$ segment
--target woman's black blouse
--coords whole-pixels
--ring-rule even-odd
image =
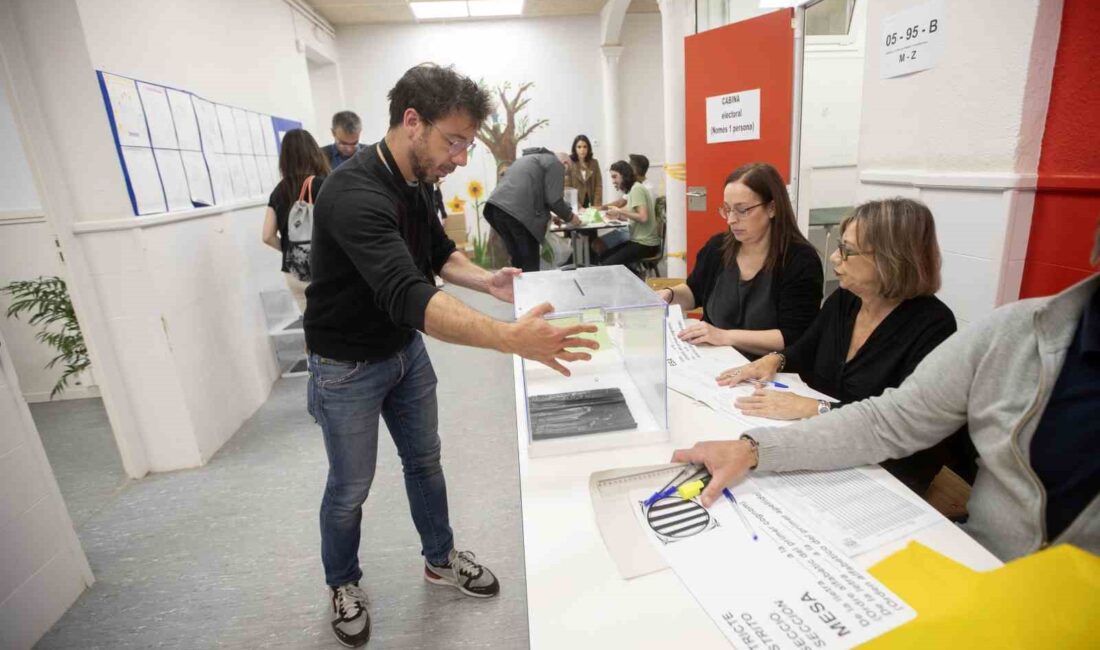
[[[823,293],[823,270],[820,257],[811,244],[799,242],[791,245],[781,263],[770,271],[761,271],[748,283],[741,282],[738,267],[726,268],[722,259],[722,242],[726,234],[722,233],[711,238],[698,254],[693,270],[686,282],[695,299],[695,304],[704,308],[703,320],[723,329],[767,330],[779,329],[783,337],[784,347],[794,344],[810,326],[819,311]],[[722,296],[714,296],[715,290],[722,291]]]

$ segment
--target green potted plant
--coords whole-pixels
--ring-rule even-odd
[[[64,364],[64,370],[51,392],[50,399],[67,389],[69,380],[91,366],[87,350],[64,280],[58,277],[40,277],[34,280],[12,282],[0,289],[0,293],[12,295],[12,302],[5,315],[10,318],[18,318],[23,314],[29,314],[28,325],[41,327],[34,338],[59,352],[45,367],[52,368],[60,362]]]

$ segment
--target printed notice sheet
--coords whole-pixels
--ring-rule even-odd
[[[814,522],[815,528],[848,556],[855,556],[901,538],[911,536],[917,531],[940,521],[940,515],[922,499],[890,477],[886,471],[876,466],[824,472],[804,471],[753,474],[753,482],[770,498],[801,519]]]
[[[201,151],[201,140],[195,110],[189,94],[177,90],[167,89],[167,95],[180,149],[187,151]]]
[[[733,646],[747,650],[762,649],[851,648],[880,635],[916,617],[915,611],[879,582],[852,563],[847,556],[766,495],[737,492],[742,519],[728,500],[722,500],[707,510],[696,500],[684,500],[674,496],[645,507],[646,489],[630,493],[635,515],[646,535]]]
[[[119,144],[123,146],[150,146],[150,138],[144,112],[136,85],[133,80],[102,72],[103,83],[108,93]]]
[[[141,147],[121,146],[131,190],[138,215],[156,214],[167,210],[160,177],[152,149]]]

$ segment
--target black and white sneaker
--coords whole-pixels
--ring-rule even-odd
[[[359,647],[367,643],[370,637],[371,629],[371,623],[369,614],[367,610],[367,598],[365,592],[359,587],[357,581],[336,587],[330,587],[333,611],[332,628],[335,635],[341,644],[348,647]]]
[[[452,549],[448,557],[448,564],[438,567],[425,559],[425,579],[432,584],[453,586],[465,594],[473,597],[484,598],[493,597],[499,593],[499,583],[494,574],[486,567],[476,562],[474,554],[468,551],[459,552]]]

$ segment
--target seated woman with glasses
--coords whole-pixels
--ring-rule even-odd
[[[841,286],[825,302],[820,313],[803,336],[779,352],[766,355],[749,364],[723,372],[718,379],[723,386],[746,381],[769,381],[781,370],[797,372],[813,388],[837,399],[841,405],[880,395],[885,389],[899,386],[927,354],[958,329],[952,311],[934,295],[940,286],[940,256],[933,217],[927,206],[909,199],[895,198],[864,203],[842,221],[837,251],[830,258]],[[805,419],[826,413],[836,405],[787,392],[758,388],[753,395],[736,399],[736,405],[744,414],[776,419]],[[882,465],[917,492],[922,494],[943,464],[954,464],[951,451],[965,451],[965,435],[956,434],[939,445],[907,458],[888,461]],[[962,473],[970,473],[961,463],[957,466]]]
[[[718,212],[727,225],[727,231],[712,237],[697,255],[695,267],[685,283],[658,291],[667,302],[678,304],[685,310],[703,306],[703,319],[684,328],[678,337],[690,343],[734,347],[751,360],[765,353],[784,349],[800,338],[818,313],[823,291],[823,269],[818,253],[799,231],[789,197],[780,174],[772,165],[753,162],[736,169],[726,178],[722,204]]]

